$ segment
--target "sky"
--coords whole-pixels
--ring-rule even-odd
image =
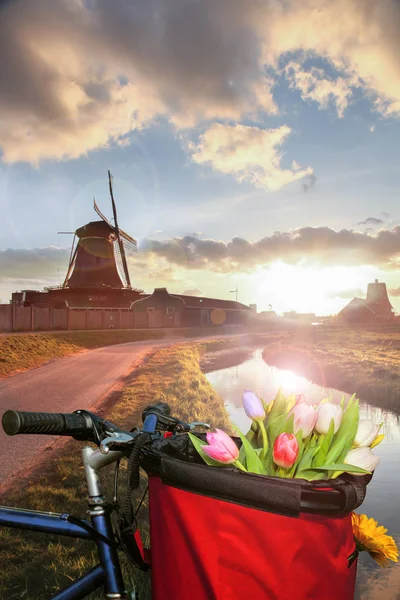
[[[234,299],[237,287],[239,302],[257,304],[258,310],[291,311],[335,314],[355,296],[365,297],[368,282],[385,280],[395,312],[400,312],[400,150],[400,3],[396,0],[133,0],[10,0],[0,3],[0,54],[8,59],[0,61],[0,301],[7,304],[13,291],[58,285],[64,281],[73,235],[61,235],[97,218],[93,210],[93,197],[105,215],[112,217],[106,170],[112,172],[120,226],[138,241],[138,253],[128,258],[132,285],[148,292],[159,286],[173,292]]]

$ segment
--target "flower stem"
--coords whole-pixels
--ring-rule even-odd
[[[263,459],[266,457],[268,450],[269,446],[268,443],[268,439],[264,423],[261,421],[259,421],[259,423],[262,435],[263,443],[263,448],[262,457]]]

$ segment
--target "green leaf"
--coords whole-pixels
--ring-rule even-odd
[[[253,421],[251,426],[250,429],[246,435],[246,439],[250,442],[253,448],[256,448],[260,446],[258,439],[259,431],[259,427],[258,422],[254,421]]]
[[[246,454],[245,449],[243,443],[239,451],[239,460],[245,467],[246,465]]]
[[[263,400],[264,399],[260,397],[260,400],[263,406],[265,412],[266,414],[269,409],[269,403],[268,403]]]
[[[296,395],[294,394],[290,394],[286,399],[286,412],[289,413],[291,409],[295,406],[296,402]]]
[[[286,399],[282,392],[281,388],[280,388],[273,402],[273,405],[268,417],[268,421],[269,419],[273,420],[282,415],[286,414]]]
[[[270,443],[272,447],[276,439],[279,434],[284,432],[287,420],[287,414],[283,414],[274,418],[268,419],[266,429],[268,439]]]
[[[321,473],[317,470],[311,469],[307,469],[300,472],[296,473],[295,478],[299,478],[308,480],[309,481],[327,478],[324,474],[325,473]]]
[[[246,460],[246,467],[248,472],[259,474],[265,474],[265,468],[260,459],[257,452],[246,438],[235,425],[234,428],[237,432],[242,441],[245,450]]]
[[[356,466],[348,464],[338,463],[334,464],[327,464],[320,466],[316,466],[312,468],[315,470],[319,470],[338,471],[340,470],[344,472],[351,473],[369,474],[371,472]]]
[[[336,440],[336,436],[326,457],[326,463],[330,464],[338,460],[339,456],[341,456],[344,447],[347,447],[349,443],[350,437],[343,437]]]
[[[211,458],[202,450],[202,446],[207,445],[203,440],[201,440],[192,434],[188,433],[189,437],[195,448],[203,460],[210,466],[214,466],[223,467],[228,465],[224,463],[216,461]]]
[[[323,464],[326,460],[327,455],[331,445],[334,434],[334,419],[331,419],[331,421],[328,432],[325,436],[320,436],[323,438],[319,446],[319,451],[313,460],[312,466],[318,466]]]
[[[335,479],[340,476],[340,475],[344,473],[344,471],[338,470],[339,471],[335,471],[331,476],[330,479]]]
[[[317,446],[317,437],[313,434],[311,438],[308,446],[305,446],[305,450],[297,468],[296,474],[303,470],[307,470],[311,468],[312,461],[314,457],[319,451],[319,446]]]
[[[326,463],[343,462],[353,445],[355,437],[357,432],[359,420],[359,403],[354,394],[349,400],[346,408],[343,414],[340,427],[333,439],[330,449],[326,458]]]
[[[296,438],[299,446],[298,455],[296,460],[294,464],[290,470],[288,476],[289,477],[293,478],[296,472],[298,466],[301,460],[304,450],[304,443],[302,439],[302,430],[299,430],[295,435]]]

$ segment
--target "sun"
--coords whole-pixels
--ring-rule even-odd
[[[348,267],[342,266],[322,267],[299,265],[289,265],[277,260],[267,268],[259,268],[253,275],[252,279],[253,293],[261,310],[267,310],[270,304],[273,310],[279,313],[293,310],[297,312],[310,312],[318,315],[329,314],[334,314],[343,307],[345,303],[351,299],[338,296],[337,294],[346,290],[366,289],[366,285],[373,275],[371,268],[365,267]]]

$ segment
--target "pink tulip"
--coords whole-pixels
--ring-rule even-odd
[[[291,468],[297,459],[299,448],[296,437],[290,433],[283,433],[278,435],[274,443],[273,450],[273,460],[275,464],[286,469]]]
[[[305,402],[300,402],[295,405],[289,414],[294,414],[294,430],[296,434],[301,428],[302,432],[302,439],[304,439],[310,435],[314,428],[317,420],[317,413],[314,407],[310,405]]]
[[[233,463],[239,459],[239,450],[232,438],[223,431],[217,428],[215,433],[209,432],[206,437],[209,445],[202,446],[202,450],[212,459],[222,463],[228,464]]]
[[[305,403],[306,401],[304,394],[299,394],[295,396],[296,402],[296,404]]]
[[[263,405],[261,401],[255,393],[249,390],[244,390],[242,398],[243,407],[247,416],[251,419],[256,421],[260,421],[264,420],[265,416],[265,411]]]

